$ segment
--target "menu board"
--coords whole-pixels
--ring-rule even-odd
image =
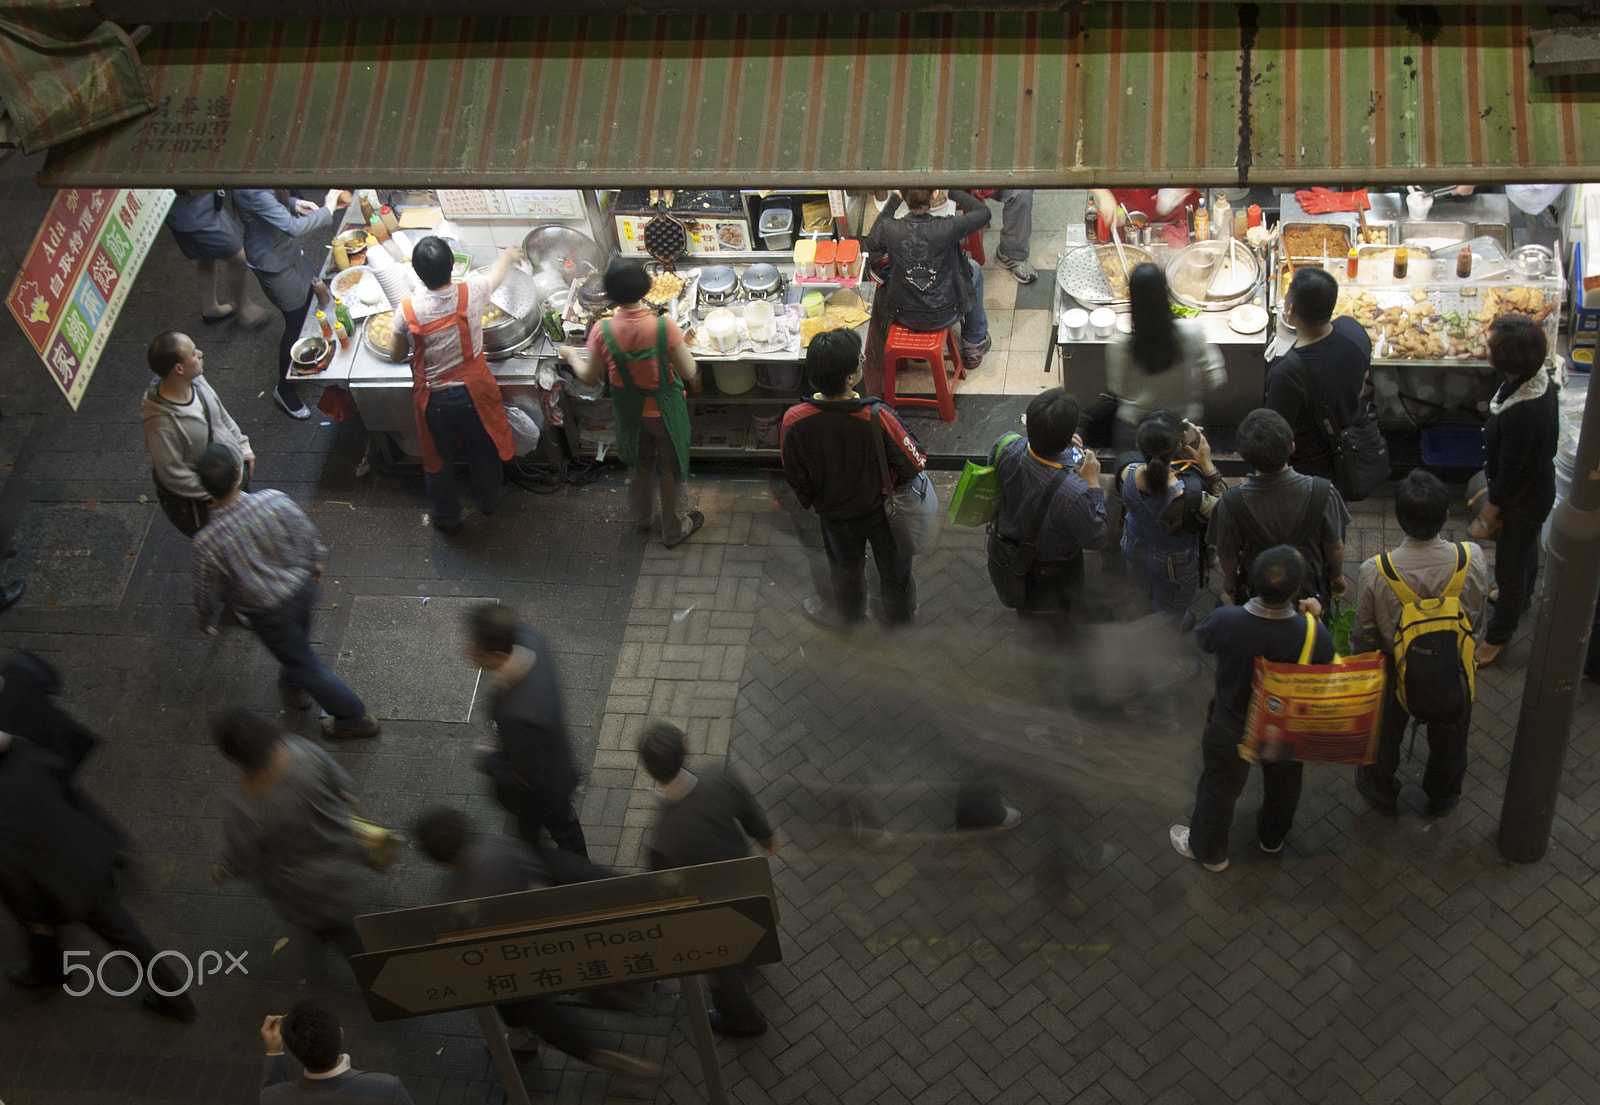
[[[73,408],[77,409],[130,288],[175,198],[171,190],[70,189],[58,191],[7,297],[9,309]]]
[[[541,219],[578,219],[583,217],[582,195],[576,190],[438,190],[437,195],[446,218],[494,217],[498,216]]]

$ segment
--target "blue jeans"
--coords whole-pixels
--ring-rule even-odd
[[[253,631],[281,665],[283,678],[291,687],[309,692],[319,705],[341,725],[353,725],[361,721],[367,712],[362,700],[320,660],[311,647],[310,632],[311,613],[318,587],[316,581],[311,581],[299,592],[277,609],[246,612]]]
[[[985,284],[982,267],[973,258],[964,255],[972,273],[974,285],[974,301],[972,307],[963,315],[958,317],[961,324],[961,346],[968,347],[980,345],[987,337],[988,326],[986,312],[983,302]],[[955,324],[957,318],[953,317],[934,329],[944,329]]]
[[[1142,544],[1128,534],[1123,539],[1123,550],[1129,578],[1145,591],[1154,612],[1180,617],[1187,611],[1199,587],[1199,553],[1192,539],[1180,550],[1158,549]]]
[[[438,389],[430,394],[424,418],[443,463],[438,473],[424,473],[433,521],[438,525],[453,526],[461,520],[461,509],[455,486],[454,463],[458,436],[464,443],[474,497],[481,511],[491,513],[497,505],[506,485],[503,466],[496,445],[481,422],[467,386]]]

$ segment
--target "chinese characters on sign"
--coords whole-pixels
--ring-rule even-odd
[[[10,310],[73,408],[77,408],[124,300],[174,198],[170,190],[75,189],[58,192],[15,280],[7,300]]]
[[[176,97],[170,92],[158,102],[154,110],[142,119],[131,153],[137,155],[147,153],[193,153],[218,152],[225,148],[231,122],[232,103],[230,97],[220,96],[201,101],[197,96]]]

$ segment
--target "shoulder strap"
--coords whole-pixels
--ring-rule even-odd
[[[1253,514],[1246,505],[1247,499],[1242,486],[1226,490],[1219,500],[1229,500],[1231,508],[1236,517],[1236,521],[1243,535],[1250,544],[1254,553],[1258,555],[1272,544]],[[1245,572],[1248,572],[1248,565],[1243,565]]]
[[[1328,493],[1332,485],[1325,479],[1318,477],[1312,477],[1313,485],[1305,507],[1294,532],[1295,543],[1318,549],[1320,555],[1321,546],[1320,537],[1320,517],[1325,507]]]
[[[1014,432],[1002,436],[995,444],[992,448],[988,458],[989,465],[992,466],[997,462],[998,456],[1002,449],[1013,441],[1020,439],[1022,435]]]
[[[1379,555],[1379,566],[1390,586],[1402,603],[1407,604],[1415,604],[1420,600],[1416,594],[1402,579],[1393,565],[1388,552],[1384,552]]]
[[[1331,408],[1324,399],[1320,386],[1310,365],[1301,360],[1299,376],[1313,409],[1313,422],[1326,452],[1336,459],[1342,451],[1339,439],[1338,425]]]
[[[1316,636],[1317,620],[1313,615],[1308,612],[1304,615],[1307,629],[1305,642],[1302,649],[1298,663],[1303,666],[1311,663]]]
[[[868,405],[869,421],[885,496],[886,505],[892,497],[892,487],[889,468],[879,414],[879,402],[873,401]]]
[[[1457,558],[1456,567],[1441,596],[1445,598],[1459,599],[1468,573],[1470,558],[1470,553],[1465,542],[1456,542]]]
[[[200,387],[196,384],[195,393],[199,401],[205,419],[207,431],[207,447],[214,443],[213,427],[210,408]]]

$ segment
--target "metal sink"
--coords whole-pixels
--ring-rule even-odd
[[[1400,244],[1416,244],[1429,249],[1466,240],[1470,237],[1470,228],[1467,222],[1435,220],[1402,220],[1400,224]]]

